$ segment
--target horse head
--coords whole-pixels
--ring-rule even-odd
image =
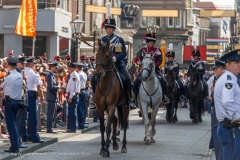
[[[145,54],[147,53],[143,51],[142,56],[143,54],[142,69],[142,79],[143,81],[147,81],[153,78],[155,73],[155,66],[153,58],[154,53],[152,52],[149,54]]]
[[[112,52],[110,50],[110,43],[109,39],[106,43],[102,42],[99,38],[98,41],[98,50],[96,56],[96,69],[95,74],[97,77],[101,77],[105,76],[105,75],[107,71],[107,70],[112,63],[113,63],[112,58]]]
[[[198,67],[198,65],[190,65],[190,69],[189,67],[190,71],[190,82],[193,86],[197,84],[196,83],[200,80],[200,75]]]
[[[167,84],[168,88],[173,89],[175,85],[176,75],[175,70],[174,72],[173,68],[166,68],[167,72],[166,79],[167,80]]]

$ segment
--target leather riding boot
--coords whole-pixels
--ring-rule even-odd
[[[160,74],[157,76],[161,84],[163,93],[163,99],[162,100],[164,104],[166,104],[170,103],[170,101],[168,97],[166,96],[167,92],[167,84],[165,78],[164,80],[164,76],[163,78],[161,74]]]

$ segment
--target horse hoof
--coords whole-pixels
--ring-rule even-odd
[[[113,145],[113,150],[115,150],[115,151],[119,149],[119,145],[116,143],[117,144]]]
[[[103,157],[110,157],[110,153],[108,152],[104,152],[103,155]]]
[[[143,141],[146,141],[146,137],[145,136]]]
[[[152,138],[150,141],[150,143],[155,143],[155,140]]]
[[[122,148],[121,151],[121,153],[127,153],[127,148]]]
[[[149,139],[145,141],[145,145],[151,145],[150,140]]]
[[[116,137],[116,141],[118,142],[122,141],[120,139],[120,137]]]
[[[100,154],[98,155],[102,155],[102,157],[105,151],[104,150],[100,150]]]

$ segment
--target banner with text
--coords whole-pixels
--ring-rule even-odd
[[[37,8],[37,0],[22,0],[22,4],[20,10],[19,16],[15,30],[15,33],[23,36],[27,36],[32,37],[36,36],[36,26]]]

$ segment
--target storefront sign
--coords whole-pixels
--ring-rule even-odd
[[[68,28],[66,27],[62,27],[62,32],[68,33]]]
[[[15,29],[16,25],[3,25],[3,29]]]

